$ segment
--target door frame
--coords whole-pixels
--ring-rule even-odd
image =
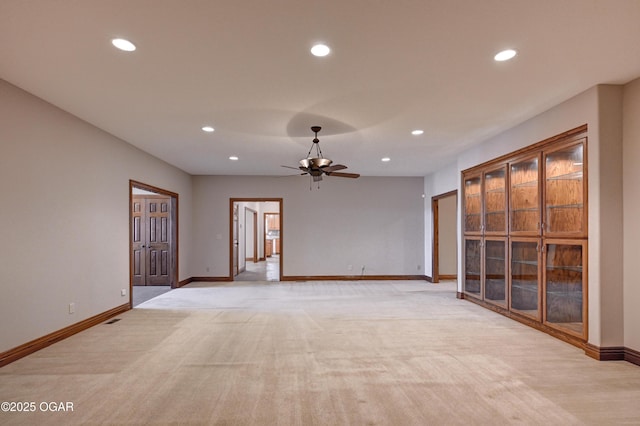
[[[245,202],[277,202],[279,205],[280,245],[279,268],[279,281],[283,281],[283,260],[284,256],[283,219],[283,198],[246,198],[230,198],[229,201],[229,270],[228,281],[234,281],[233,268],[233,215],[234,203]]]
[[[458,199],[458,190],[454,190],[439,195],[433,196],[431,200],[432,214],[432,236],[433,234],[432,243],[432,282],[437,284],[440,280],[439,267],[439,199],[446,198],[452,196],[456,196],[456,209],[457,211]],[[457,235],[456,240],[457,242]]]
[[[171,271],[170,284],[171,288],[177,288],[179,284],[178,279],[179,275],[178,266],[179,266],[178,257],[179,252],[178,247],[178,220],[179,194],[147,184],[129,179],[129,273],[129,307],[133,307],[133,229],[132,222],[133,192],[134,188],[145,190],[170,197],[171,206],[170,225],[171,239],[170,249],[171,257]]]

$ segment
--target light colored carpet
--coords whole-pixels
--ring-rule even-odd
[[[529,424],[533,425],[612,424],[640,424],[640,368],[626,362],[598,362],[587,357],[579,349],[456,297],[454,283],[433,284],[407,281],[383,282],[345,282],[192,284],[157,297],[118,317],[121,321],[92,328],[0,369],[0,401],[69,401],[74,403],[74,412],[0,413],[0,424],[67,424],[286,425],[412,425]]]
[[[132,292],[132,301],[134,308],[142,303],[158,296],[171,290],[171,286],[134,286]]]

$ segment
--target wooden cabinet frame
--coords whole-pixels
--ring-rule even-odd
[[[509,310],[515,314],[524,316],[532,319],[541,322],[542,318],[542,293],[541,289],[542,277],[542,244],[540,238],[522,237],[512,237],[509,242],[509,259],[510,263],[509,272]]]
[[[508,217],[508,180],[507,165],[503,164],[499,166],[488,170],[482,173],[483,179],[483,195],[482,199],[483,211],[483,217],[482,230],[484,235],[492,235],[503,236],[507,235]]]
[[[483,211],[482,194],[483,190],[482,177],[481,173],[467,174],[463,180],[463,204],[464,208],[463,213],[464,233],[467,235],[481,235],[483,231]]]
[[[542,279],[543,287],[542,295],[543,301],[543,321],[545,325],[586,340],[588,327],[587,307],[588,303],[587,292],[587,242],[583,240],[567,239],[547,239],[542,247],[543,271]],[[572,248],[555,255],[564,257],[560,266],[549,261],[550,249],[559,247]],[[559,288],[571,285],[571,290]],[[563,275],[558,279],[551,276],[559,274]],[[580,297],[576,298],[578,292]]]
[[[586,238],[588,231],[588,224],[587,161],[586,136],[579,135],[560,144],[555,145],[549,149],[544,151],[542,159],[543,164],[542,187],[542,196],[543,204],[541,214],[543,235],[547,237],[563,238]],[[579,148],[581,152],[580,164],[573,162],[574,168],[565,167],[561,175],[553,175],[547,164],[547,159],[559,153]],[[554,230],[550,228],[548,215],[555,210],[564,211],[568,219],[580,225],[580,229],[571,231]],[[550,184],[565,184],[555,191],[565,198],[572,197],[565,203],[558,203],[551,191]],[[572,162],[569,158],[566,162]]]
[[[588,242],[587,126],[584,125],[499,158],[463,171],[462,175],[464,240],[463,259],[463,297],[579,346],[588,340],[587,250]],[[493,213],[499,218],[504,207],[504,230],[501,221],[496,221],[497,226],[487,226]],[[496,251],[505,255],[504,264],[500,264],[500,256],[491,254]],[[504,273],[504,290],[495,284],[501,282]],[[500,250],[500,244],[504,244],[504,251]],[[478,271],[480,275],[479,286],[477,282]]]
[[[484,265],[482,261],[483,257],[483,244],[482,239],[478,236],[472,236],[464,238],[463,258],[464,266],[463,285],[463,291],[465,295],[482,300],[483,298],[483,290],[482,281]]]
[[[508,256],[507,237],[485,237],[483,244],[483,278],[482,282],[483,294],[483,300],[494,305],[500,306],[506,309],[508,306],[508,283],[509,273]]]
[[[542,159],[541,152],[516,158],[509,163],[509,235],[514,236],[532,236],[537,237],[541,235],[541,227],[542,193],[540,185],[542,169],[541,165]],[[535,172],[529,164],[536,162],[536,167]]]

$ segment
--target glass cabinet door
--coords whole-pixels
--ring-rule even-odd
[[[543,228],[546,235],[553,236],[578,236],[585,235],[587,222],[584,207],[585,186],[583,180],[584,143],[579,143],[564,147],[556,151],[545,154],[545,187],[544,220]]]
[[[464,292],[467,294],[478,298],[482,298],[481,285],[481,247],[482,249],[480,238],[476,239],[465,239],[465,253]]]
[[[585,258],[585,250],[586,244],[560,240],[556,243],[548,241],[545,245],[545,254],[544,301],[545,309],[544,320],[547,325],[562,329],[583,338],[584,332],[584,321],[585,309],[584,298],[585,283],[583,271],[583,262]]]
[[[540,187],[539,178],[539,155],[510,164],[510,233],[514,235],[540,235],[540,206],[539,191]]]
[[[481,176],[476,176],[474,177],[466,178],[464,182],[464,199],[465,233],[471,233],[480,234],[482,230],[481,215]]]
[[[484,233],[489,234],[506,235],[506,177],[506,166],[498,169],[487,172],[484,175]]]
[[[541,295],[539,289],[539,240],[511,240],[510,296],[510,309],[516,312],[530,317],[539,321],[541,318],[539,306]]]
[[[485,252],[484,275],[484,300],[493,303],[506,306],[507,299],[506,286],[507,279],[506,272],[506,239],[501,239],[497,240],[491,239],[485,239],[484,248]]]

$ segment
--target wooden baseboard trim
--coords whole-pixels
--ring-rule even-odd
[[[461,292],[457,291],[456,294],[456,298],[459,299],[465,299],[465,296],[463,292]]]
[[[190,277],[190,278],[183,280],[179,282],[176,288],[179,288],[184,286],[192,282],[193,282],[193,277]]]
[[[455,275],[440,274],[442,275],[439,275],[439,279],[442,280],[450,280],[457,279],[457,275],[453,274]]]
[[[82,331],[94,326],[126,311],[131,309],[130,303],[127,303],[114,308],[46,335],[4,352],[0,354],[0,368],[19,359],[69,337]]]
[[[428,281],[427,277],[423,275],[323,275],[321,276],[282,276],[281,281],[353,281],[376,280],[423,280]]]
[[[227,276],[223,277],[215,277],[211,276],[207,277],[203,276],[198,276],[200,277],[192,277],[190,278],[190,282],[230,282],[234,280],[232,278]]]
[[[637,351],[630,348],[625,348],[625,353],[624,360],[634,364],[640,366],[640,351]]]
[[[618,361],[623,360],[634,364],[640,366],[640,352],[627,347],[600,347],[587,343],[584,349],[586,355],[600,361]]]
[[[625,356],[625,347],[600,347],[593,345],[587,342],[584,347],[585,354],[590,357],[600,361],[620,360],[624,360]]]
[[[430,276],[425,275],[424,277],[425,277],[424,279],[428,282],[433,283],[433,278]]]

